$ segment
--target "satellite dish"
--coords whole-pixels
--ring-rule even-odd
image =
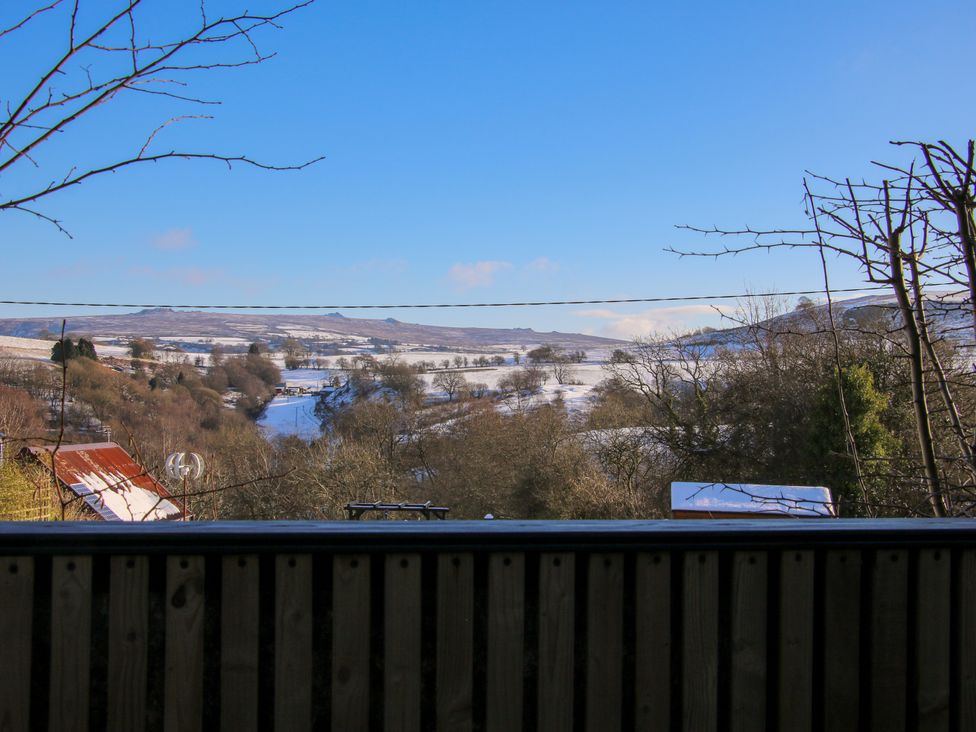
[[[182,479],[197,480],[202,476],[205,466],[203,459],[199,454],[190,452],[179,452],[170,454],[166,459],[164,469],[167,475],[175,479],[184,480]]]

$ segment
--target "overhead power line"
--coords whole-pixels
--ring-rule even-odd
[[[223,304],[103,303],[34,300],[0,300],[1,305],[17,305],[104,308],[161,308],[207,310],[343,310],[366,309],[413,309],[426,308],[433,309],[474,308],[525,307],[572,305],[652,303],[682,302],[810,295],[824,295],[827,291],[819,289],[798,291],[755,293],[745,293],[634,298],[505,302],[453,303],[371,304],[321,304],[287,305]],[[884,287],[830,289],[830,293],[853,293],[886,290]]]

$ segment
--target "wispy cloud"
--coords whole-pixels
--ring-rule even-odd
[[[372,258],[367,260],[352,263],[345,268],[350,272],[402,272],[408,268],[408,263],[405,259],[399,258]]]
[[[558,262],[547,257],[539,257],[529,262],[525,265],[524,269],[530,272],[541,273],[553,273],[559,271],[560,267]]]
[[[193,266],[158,268],[142,265],[132,265],[128,270],[129,274],[137,278],[142,278],[173,287],[202,288],[208,287],[216,291],[226,292],[229,288],[239,296],[255,296],[281,284],[279,277],[270,274],[260,277],[245,277],[222,268],[204,268]]]
[[[659,308],[633,313],[624,313],[609,309],[591,309],[574,312],[578,317],[598,319],[606,322],[599,328],[600,335],[627,340],[641,336],[645,337],[653,333],[665,333],[685,331],[706,325],[721,327],[721,314],[729,309],[718,306],[696,304],[692,305]]]
[[[455,263],[448,272],[448,279],[461,289],[468,289],[489,286],[494,283],[496,275],[500,272],[512,269],[512,262],[491,260],[487,261],[479,261],[472,263]]]
[[[609,309],[592,309],[588,310],[576,311],[574,314],[581,317],[605,319],[612,319],[622,317],[622,314],[621,314]]]
[[[107,271],[114,271],[125,267],[127,263],[126,258],[119,256],[100,258],[84,257],[56,265],[47,270],[47,275],[51,277],[69,279],[81,276],[89,277],[103,274]]]
[[[154,249],[165,251],[181,251],[189,249],[196,245],[191,228],[173,228],[152,237],[151,244]]]
[[[219,282],[224,282],[230,279],[225,271],[221,269],[203,269],[196,267],[179,267],[160,269],[140,265],[129,268],[130,274],[159,280],[167,283],[198,287]]]

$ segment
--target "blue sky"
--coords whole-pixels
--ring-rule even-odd
[[[205,109],[164,99],[119,97],[37,155],[38,169],[0,176],[0,196],[13,197],[33,180],[62,177],[72,165],[96,164],[135,153],[155,126],[175,115],[209,113],[215,118],[174,124],[157,135],[153,148],[241,154],[285,164],[325,155],[326,159],[303,172],[273,173],[203,162],[158,164],[107,176],[45,200],[38,208],[64,222],[74,238],[22,213],[0,213],[4,299],[277,304],[501,301],[646,297],[821,287],[818,260],[800,253],[744,256],[731,260],[680,259],[664,250],[668,246],[699,248],[708,243],[674,225],[795,226],[803,221],[801,177],[806,169],[841,177],[871,175],[871,159],[901,160],[888,139],[967,139],[975,133],[969,46],[956,40],[976,31],[976,3],[865,2],[776,3],[520,2],[318,2],[258,39],[276,58],[258,66],[196,76],[190,91],[224,102]],[[528,309],[376,311],[405,321],[583,331],[622,337],[715,321],[711,307],[697,304],[663,309],[640,306],[553,307]],[[55,14],[0,42],[0,96],[5,104],[61,46],[65,26]],[[193,20],[196,2],[148,2],[145,19],[159,36]],[[847,262],[834,262],[833,286],[854,287],[862,282]],[[0,316],[51,315],[52,309],[0,306]],[[211,17],[237,5],[229,1],[209,4]]]

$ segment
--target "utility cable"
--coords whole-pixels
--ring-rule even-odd
[[[99,303],[35,300],[0,300],[0,304],[7,305],[108,308],[192,309],[197,310],[349,310],[372,309],[418,309],[485,308],[607,304],[658,303],[739,299],[762,297],[777,297],[827,294],[824,289],[778,292],[632,298],[508,302],[392,304],[308,304],[304,305],[200,304]],[[870,292],[886,290],[885,287],[831,289],[830,294]]]

